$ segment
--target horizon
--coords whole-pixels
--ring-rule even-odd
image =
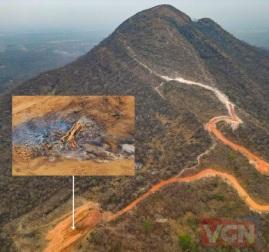
[[[219,24],[225,29],[233,33],[242,33],[265,32],[269,31],[268,25],[269,23],[269,15],[267,14],[269,9],[269,2],[263,0],[259,0],[254,3],[250,0],[240,0],[236,2],[228,0],[224,3],[216,2],[212,0],[205,0],[198,2],[195,0],[162,1],[150,0],[146,2],[141,0],[134,2],[128,2],[119,0],[107,3],[103,0],[96,2],[90,2],[83,0],[79,0],[75,3],[70,0],[60,0],[54,1],[50,0],[39,2],[32,0],[27,0],[23,2],[18,0],[3,0],[0,4],[0,26],[1,34],[24,33],[36,33],[64,31],[69,32],[97,32],[99,31],[105,33],[111,32],[124,21],[138,12],[162,4],[169,4],[189,15],[192,19],[211,18]]]

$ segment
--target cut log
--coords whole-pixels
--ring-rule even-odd
[[[77,144],[75,138],[78,133],[83,129],[85,125],[80,121],[80,120],[76,122],[72,127],[61,139],[61,141],[68,144],[72,149],[76,149],[77,148]]]

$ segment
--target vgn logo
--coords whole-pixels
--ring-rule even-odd
[[[228,247],[245,248],[250,247],[255,245],[256,239],[256,226],[254,222],[250,221],[236,221],[218,218],[205,218],[200,220],[199,228],[200,230],[200,238],[202,245],[209,247]]]

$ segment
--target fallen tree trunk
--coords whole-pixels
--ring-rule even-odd
[[[77,144],[75,138],[78,133],[83,129],[84,125],[84,124],[81,123],[80,120],[76,122],[72,127],[61,139],[61,141],[67,143],[72,149],[76,149],[77,148]]]

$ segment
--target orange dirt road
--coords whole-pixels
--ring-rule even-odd
[[[135,208],[141,202],[152,194],[171,184],[180,183],[188,183],[211,177],[218,177],[224,180],[228,184],[234,188],[242,200],[247,204],[249,208],[256,212],[263,213],[269,212],[269,205],[263,205],[258,203],[253,200],[239,183],[232,175],[214,170],[215,169],[208,168],[194,175],[186,177],[175,177],[162,181],[155,185],[148,191],[121,210],[113,214],[109,212],[103,212],[98,206],[91,203],[86,204],[76,209],[75,217],[77,222],[75,231],[71,229],[72,221],[71,214],[68,215],[48,233],[47,238],[49,242],[45,252],[72,251],[72,246],[80,239],[95,228],[96,225],[114,220]]]
[[[77,226],[75,230],[71,230],[71,223],[72,221],[71,214],[65,216],[47,235],[48,245],[45,252],[72,251],[72,248],[78,240],[94,229],[96,225],[114,220],[126,213],[132,210],[145,199],[154,193],[171,184],[180,183],[188,183],[211,177],[216,177],[220,178],[229,185],[235,189],[239,196],[251,210],[260,213],[269,213],[269,205],[263,205],[254,201],[240,184],[235,177],[227,173],[217,171],[211,168],[207,168],[197,174],[186,177],[181,177],[177,176],[160,182],[153,186],[146,192],[128,205],[116,213],[104,212],[98,206],[88,203],[76,209],[75,216],[77,222]],[[234,105],[228,101],[225,96],[220,97],[225,97],[220,100],[227,106],[229,116],[220,116],[212,118],[206,125],[206,130],[215,136],[219,141],[245,156],[249,161],[262,174],[269,175],[269,164],[254,154],[246,148],[227,139],[217,128],[217,123],[224,121],[230,125],[235,130],[242,122],[235,112]]]
[[[225,121],[229,123],[230,123],[234,122],[228,117],[215,117],[210,120],[206,126],[207,130],[210,132],[219,140],[224,144],[228,146],[232,149],[239,152],[249,160],[250,164],[254,165],[254,166],[261,174],[265,175],[269,175],[269,164],[265,161],[253,153],[243,146],[242,146],[238,144],[234,143],[225,137],[217,128],[217,123],[221,121]]]

